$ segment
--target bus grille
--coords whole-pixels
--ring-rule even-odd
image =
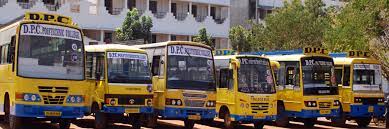
[[[204,107],[205,101],[201,100],[185,100],[185,106],[192,107]]]
[[[44,86],[39,86],[39,88],[38,86],[39,92],[52,93],[68,93],[68,87],[54,87]]]
[[[267,103],[251,103],[251,109],[254,111],[259,111],[268,110],[269,106],[269,104]]]
[[[43,96],[44,104],[63,104],[64,102],[65,96],[53,96],[55,97],[51,96],[43,95],[42,98]]]
[[[331,106],[331,102],[319,102],[319,108],[330,108]]]

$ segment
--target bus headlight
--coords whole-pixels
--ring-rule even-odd
[[[378,103],[383,103],[384,101],[384,99],[382,98],[378,98]]]
[[[38,94],[26,93],[16,93],[16,99],[22,100],[28,102],[40,102],[41,100],[40,96]]]
[[[146,99],[146,105],[148,106],[152,106],[152,100],[150,99]]]
[[[338,100],[334,100],[333,106],[340,106],[340,101]]]
[[[362,103],[362,99],[360,98],[354,98],[354,103]]]
[[[208,101],[206,104],[207,107],[215,107],[216,106],[216,102],[214,101]]]
[[[317,105],[316,101],[305,101],[305,106],[308,107],[316,107]]]
[[[84,99],[83,100],[83,96],[79,95],[69,95],[66,101],[68,102],[66,103],[82,103]]]
[[[182,104],[181,100],[177,100],[176,104],[177,102],[177,105],[181,105]]]
[[[183,103],[182,102],[180,99],[166,99],[165,102],[166,105],[182,106]]]

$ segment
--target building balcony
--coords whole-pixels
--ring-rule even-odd
[[[167,13],[168,12],[156,12],[152,14],[154,15],[153,16],[156,18],[161,19],[165,17]]]
[[[4,6],[8,1],[9,0],[0,0],[0,7]]]

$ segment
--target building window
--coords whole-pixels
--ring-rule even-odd
[[[107,45],[108,44],[112,43],[112,32],[107,32],[105,33],[104,34],[104,41]]]
[[[216,7],[211,7],[210,14],[213,19],[216,19]]]
[[[157,41],[157,35],[153,34],[152,37],[152,43],[156,43]]]
[[[171,35],[171,41],[176,41],[177,39],[176,35]]]
[[[175,3],[171,3],[171,13],[174,14],[172,15],[176,17],[177,15],[177,4]]]
[[[192,13],[193,17],[197,17],[197,6],[196,5],[192,5]]]
[[[136,8],[136,0],[128,0],[127,4],[127,8],[131,10],[135,8]]]
[[[255,14],[256,16],[256,1],[254,0],[250,0],[249,3],[249,18],[251,19],[255,19],[256,18]]]
[[[149,8],[152,13],[157,13],[157,1],[150,1],[149,4]]]

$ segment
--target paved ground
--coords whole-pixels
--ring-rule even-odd
[[[157,129],[183,129],[183,127],[184,123],[182,121],[172,120],[159,120]],[[353,128],[357,128],[356,123],[350,122],[349,121],[346,127],[332,127],[330,122],[324,119],[319,119],[319,122],[315,126],[316,129],[340,129]],[[71,127],[73,129],[88,129],[93,128],[93,122],[94,122],[92,117],[87,117],[83,119],[81,119],[73,123]],[[49,122],[35,122],[31,123],[25,123],[25,125],[24,125],[26,129],[58,129],[58,126],[54,124],[50,124]],[[220,120],[215,120],[215,122],[210,124],[196,124],[195,127],[197,129],[218,129],[222,128],[222,121]],[[115,123],[109,126],[109,129],[130,129],[132,125]],[[304,128],[303,124],[298,122],[291,122],[291,124],[289,128]],[[267,125],[263,128],[268,129],[287,129],[285,128],[277,127],[272,123],[268,123],[271,125]],[[371,122],[370,127],[371,129],[384,128],[383,123],[379,124],[379,126]],[[239,129],[253,129],[253,124],[243,124],[245,125],[241,125]],[[7,125],[1,124],[0,125],[0,129],[7,129],[8,127]],[[142,129],[146,129],[148,128],[144,128]]]

